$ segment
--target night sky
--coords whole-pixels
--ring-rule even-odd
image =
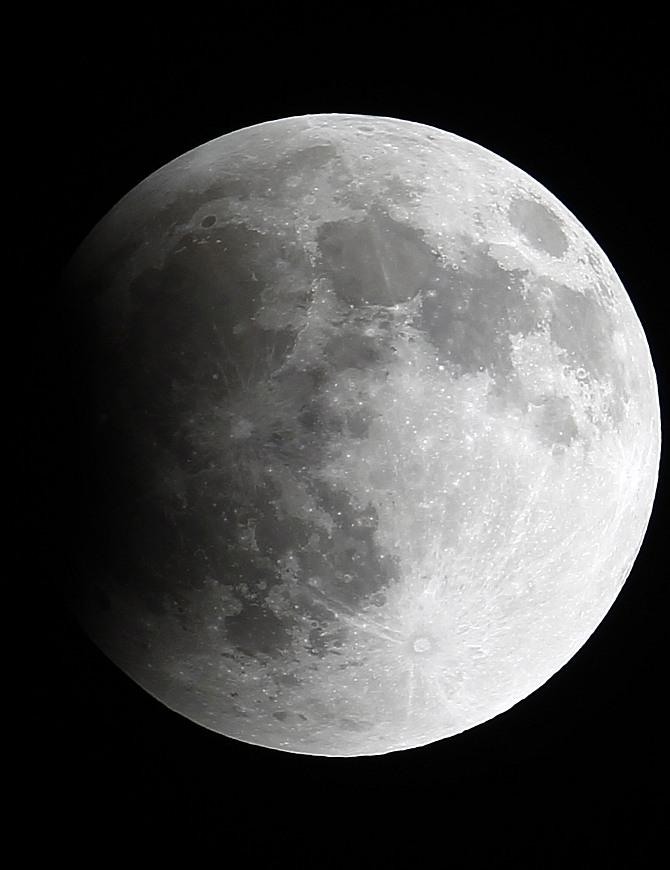
[[[78,373],[59,296],[59,272],[88,230],[134,185],[171,159],[208,140],[247,125],[297,114],[343,112],[393,116],[446,129],[494,151],[536,178],[570,209],[601,245],[621,278],[647,333],[664,403],[667,386],[665,234],[661,236],[667,151],[661,147],[662,65],[657,22],[632,13],[604,19],[584,11],[571,21],[563,7],[530,19],[511,5],[492,13],[406,12],[407,22],[341,9],[304,10],[270,22],[261,8],[208,18],[185,8],[183,22],[125,21],[92,12],[90,21],[60,17],[20,26],[24,63],[9,87],[19,116],[12,139],[16,172],[31,178],[21,186],[18,244],[20,324],[12,342],[20,346],[19,433],[10,465],[19,482],[19,529],[10,544],[27,609],[7,617],[21,629],[17,659],[26,669],[27,702],[18,713],[21,799],[15,801],[31,847],[83,860],[138,836],[157,845],[214,843],[219,866],[310,867],[337,861],[338,866],[647,867],[664,839],[660,827],[668,807],[659,768],[666,759],[666,622],[661,600],[668,495],[659,487],[654,515],[634,569],[608,616],[580,652],[544,687],[503,715],[462,735],[413,751],[360,759],[309,758],[245,745],[212,733],[167,710],[117,669],[80,632],[61,603],[73,541],[72,475],[83,472],[73,451]]]

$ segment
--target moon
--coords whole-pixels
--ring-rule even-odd
[[[558,199],[525,172],[473,142],[439,129],[394,118],[341,114],[317,114],[271,121],[227,134],[178,157],[137,185],[99,222],[77,250],[67,271],[68,302],[82,330],[81,366],[88,383],[86,518],[79,532],[79,577],[71,603],[91,639],[133,680],[175,712],[230,738],[283,751],[328,756],[374,755],[422,746],[485,723],[538,689],[578,651],[605,617],[630,571],[649,522],[658,474],[661,420],[654,369],[642,326],[615,270],[592,236]]]

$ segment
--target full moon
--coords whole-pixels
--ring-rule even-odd
[[[72,605],[88,636],[132,679],[172,710],[230,738],[278,750],[328,756],[374,755],[429,744],[486,722],[537,690],[578,651],[606,615],[630,571],[650,518],[658,473],[661,421],[654,370],[642,326],[613,267],[594,239],[558,199],[522,170],[477,144],[439,129],[393,118],[318,113],[263,123],[222,136],[175,159],[136,186],[97,224],[74,255],[66,275],[68,301],[82,330],[81,365],[89,386],[86,507]]]

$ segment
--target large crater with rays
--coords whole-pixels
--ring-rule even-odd
[[[649,519],[658,471],[660,428],[655,377],[643,330],[613,267],[588,232],[558,200],[524,172],[476,144],[434,128],[395,119],[351,115],[314,115],[274,121],[231,133],[179,157],[130,191],[85,238],[67,271],[69,302],[82,331],[81,364],[88,374],[87,490],[73,606],[90,637],[131,677],[170,708],[231,738],[288,751],[326,755],[376,754],[426,744],[484,722],[536,690],[574,654],[601,621],[630,571]]]

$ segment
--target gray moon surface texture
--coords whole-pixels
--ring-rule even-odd
[[[532,693],[561,668],[588,639],[612,605],[638,553],[652,510],[660,453],[660,416],[655,376],[646,338],[628,295],[603,251],[576,218],[537,181],[496,154],[449,132],[393,118],[319,113],[273,121],[227,134],[172,161],[131,190],[95,227],[74,255],[66,276],[72,301],[85,318],[96,356],[95,441],[107,462],[106,488],[94,506],[99,547],[82,546],[83,582],[75,597],[78,616],[91,638],[129,676],[171,709],[230,738],[278,750],[328,756],[374,755],[424,745],[485,722]]]

